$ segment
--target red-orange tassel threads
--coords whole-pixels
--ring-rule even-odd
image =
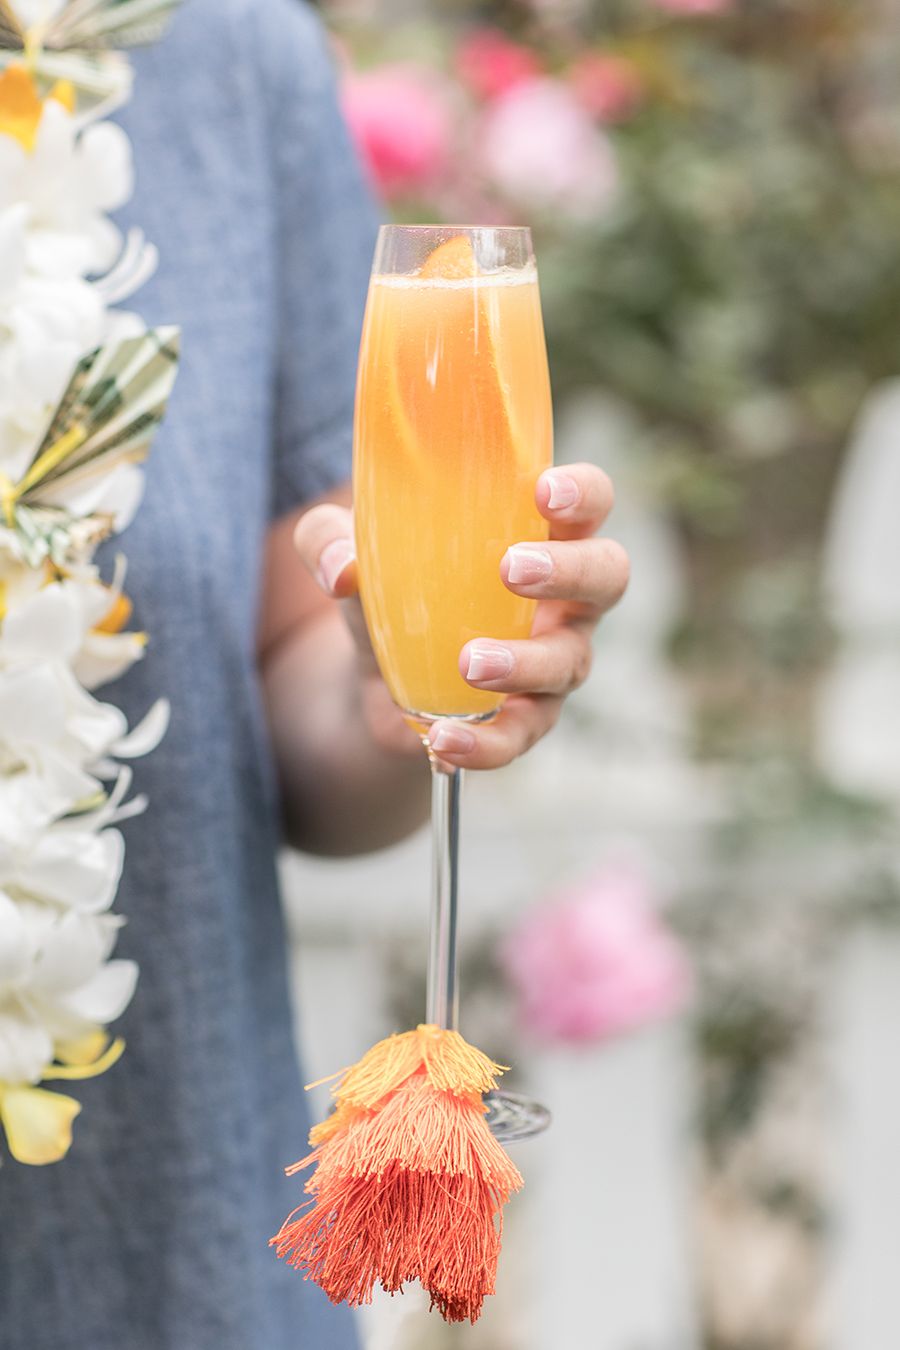
[[[354,1306],[371,1301],[376,1283],[391,1293],[417,1278],[447,1321],[477,1320],[485,1297],[494,1291],[502,1228],[502,1209],[512,1193],[522,1187],[522,1177],[486,1125],[482,1095],[494,1088],[502,1069],[455,1032],[424,1024],[416,1030],[387,1038],[372,1048],[358,1064],[343,1073],[333,1093],[337,1104],[332,1116],[311,1131],[312,1154],[288,1169],[289,1176],[315,1163],[316,1170],[304,1189],[313,1198],[290,1216],[270,1243],[289,1264],[317,1282],[334,1303],[345,1301]]]

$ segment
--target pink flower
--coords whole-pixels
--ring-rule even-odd
[[[459,79],[479,97],[488,100],[498,97],[539,74],[542,67],[537,55],[530,49],[512,41],[497,29],[486,27],[473,30],[460,42],[456,55],[456,69]]]
[[[487,106],[474,136],[482,170],[503,196],[526,211],[558,210],[573,216],[587,216],[607,206],[615,195],[618,184],[617,162],[608,136],[595,125],[570,88],[555,79],[537,79],[519,85]]]
[[[712,14],[723,13],[733,8],[734,0],[652,0],[658,8],[674,14],[686,15],[699,14]]]
[[[530,913],[506,942],[500,957],[519,997],[521,1022],[532,1035],[549,1042],[576,1043],[604,1040],[674,1014],[682,1007],[692,986],[687,960],[681,947],[655,911],[646,882],[632,870],[609,867]]]
[[[569,69],[568,78],[577,98],[585,109],[602,122],[620,122],[632,115],[642,101],[644,89],[640,74],[630,59],[592,51],[579,58]]]
[[[429,190],[440,177],[449,161],[453,121],[449,98],[433,71],[411,64],[398,64],[346,76],[342,88],[343,109],[352,134],[377,190],[389,200],[408,193]]]

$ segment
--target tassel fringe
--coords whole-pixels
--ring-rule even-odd
[[[392,1294],[416,1278],[431,1295],[432,1305],[449,1321],[477,1320],[485,1297],[494,1292],[505,1202],[523,1185],[521,1176],[486,1125],[482,1093],[494,1087],[501,1068],[454,1033],[422,1025],[414,1031],[382,1041],[342,1075],[333,1091],[337,1106],[331,1117],[311,1131],[312,1153],[287,1170],[290,1176],[311,1166],[316,1168],[305,1189],[311,1199],[292,1214],[271,1241],[277,1255],[320,1285],[333,1302],[369,1303],[377,1283]]]

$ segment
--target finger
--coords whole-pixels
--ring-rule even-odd
[[[614,489],[610,477],[595,465],[580,463],[551,468],[541,475],[537,483],[535,497],[538,508],[543,516],[551,522],[551,537],[562,539],[583,537],[595,533],[607,518],[614,504]]]
[[[487,639],[475,639],[462,648],[459,666],[463,678],[476,688],[513,693],[520,692],[559,695],[566,695],[584,683],[591,671],[592,651],[588,624],[567,624],[525,641],[499,641]]]
[[[504,766],[523,754],[552,729],[558,719],[563,702],[560,698],[535,696],[515,696],[507,702],[495,722],[480,725],[464,723],[454,719],[445,719],[434,724],[429,735],[429,744],[440,759],[456,766],[475,769],[490,769]]]
[[[563,541],[516,544],[508,550],[501,562],[501,577],[509,589],[519,595],[538,598],[574,601],[590,605],[598,615],[606,612],[621,598],[628,584],[630,569],[628,556],[620,544],[605,537]]]
[[[357,591],[356,563],[351,511],[330,502],[303,513],[294,532],[294,544],[302,560],[324,591],[338,598],[346,598]]]

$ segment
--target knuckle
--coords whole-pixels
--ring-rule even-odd
[[[337,536],[345,534],[350,530],[351,514],[349,510],[334,503],[325,503],[307,510],[300,516],[294,531],[295,542],[306,541],[313,539],[321,540],[329,534]]]
[[[537,739],[535,707],[536,701],[535,696],[527,696],[527,702],[523,702],[521,708],[517,710],[517,719],[510,745],[510,760],[528,752],[535,743]]]
[[[596,466],[592,466],[594,471],[595,481],[595,489],[600,506],[604,514],[610,514],[615,504],[615,487],[612,479],[605,471]]]
[[[593,648],[586,638],[580,638],[573,650],[570,688],[576,689],[582,686],[590,676],[593,664]]]
[[[316,521],[310,518],[315,514],[311,512],[301,516],[293,529],[293,541],[295,549],[301,554],[306,551],[308,541],[316,528]]]
[[[617,601],[625,592],[630,580],[631,568],[629,556],[623,546],[614,540],[604,540],[604,547],[606,567],[607,588]]]
[[[572,585],[574,592],[578,595],[588,594],[596,587],[596,547],[592,540],[577,543],[573,559],[573,568]]]
[[[616,499],[616,491],[614,481],[605,471],[600,470],[603,494],[609,511],[613,509]]]
[[[524,753],[530,750],[535,746],[545,733],[546,729],[543,724],[536,719],[529,719],[525,731],[523,740],[522,751]]]
[[[613,509],[615,502],[615,488],[611,477],[598,465],[588,462],[570,466],[571,470],[581,483],[585,502],[589,504],[592,513],[605,518]]]
[[[562,704],[559,698],[547,698],[535,706],[533,715],[528,718],[525,728],[523,752],[531,749],[550,731],[554,728],[559,718]]]
[[[563,705],[562,698],[553,698],[546,702],[542,711],[542,715],[535,738],[535,742],[554,729],[559,722]]]

